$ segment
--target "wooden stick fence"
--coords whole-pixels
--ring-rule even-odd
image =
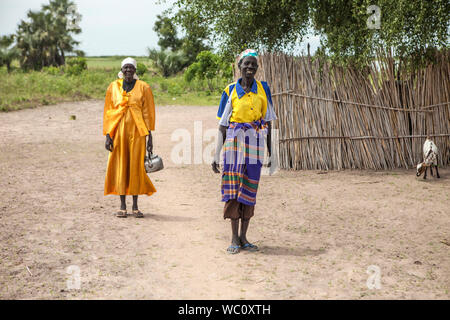
[[[307,139],[348,139],[352,140],[365,139],[383,139],[387,140],[390,139],[411,138],[426,138],[427,136],[432,137],[445,137],[450,136],[450,134],[432,134],[428,135],[413,135],[405,136],[387,137],[365,136],[358,137],[336,136],[319,136],[301,137],[295,138],[279,139],[279,142]]]
[[[285,91],[287,92],[273,93],[272,96],[275,96],[285,94],[300,97],[319,100],[335,102],[340,103],[349,104],[367,107],[384,109],[389,110],[395,110],[405,112],[434,112],[431,110],[409,109],[401,108],[396,108],[374,105],[373,105],[361,103],[350,101],[344,101],[319,97],[314,97],[301,94],[298,94],[291,91]],[[446,102],[448,103],[443,103],[430,106],[422,107],[425,108],[431,108],[436,106],[445,105],[450,105],[450,102]]]
[[[312,169],[320,170],[354,168],[363,169],[373,169],[412,168],[422,161],[422,148],[426,135],[432,136],[440,151],[439,166],[450,165],[450,75],[449,52],[443,51],[436,55],[436,62],[414,72],[410,72],[399,63],[388,53],[381,53],[372,65],[363,69],[334,67],[325,62],[306,57],[294,57],[283,54],[267,54],[260,56],[257,78],[268,82],[273,93],[273,100],[278,119],[273,125],[279,130],[279,163],[282,168],[295,170]]]

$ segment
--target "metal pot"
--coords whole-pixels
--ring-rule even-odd
[[[148,173],[156,172],[162,170],[164,167],[162,158],[157,155],[149,154],[150,157],[146,156],[144,160],[144,163],[147,174]]]

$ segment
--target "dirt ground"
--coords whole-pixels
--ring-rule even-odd
[[[113,214],[120,204],[117,196],[102,196],[107,155],[101,130],[103,106],[101,101],[77,102],[0,114],[0,299],[353,299],[450,299],[450,169],[440,168],[441,179],[430,177],[425,181],[415,177],[415,170],[375,171],[335,171],[320,175],[317,171],[283,172],[262,177],[254,216],[247,237],[261,248],[258,253],[242,252],[234,256],[226,253],[231,233],[229,221],[223,220],[220,196],[220,175],[214,174],[208,164],[175,164],[171,159],[171,151],[178,142],[170,140],[175,129],[185,128],[193,135],[195,121],[202,121],[203,132],[217,127],[216,107],[161,106],[157,108],[157,129],[154,135],[155,151],[164,158],[165,170],[152,174],[157,194],[139,197],[139,205],[146,218],[117,219]],[[80,271],[80,287],[74,290],[73,274],[68,273],[71,267]]]

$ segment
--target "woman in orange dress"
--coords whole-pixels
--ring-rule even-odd
[[[106,91],[103,120],[103,133],[106,137],[105,148],[110,152],[108,160],[105,182],[104,195],[120,195],[121,205],[116,217],[127,218],[126,201],[126,195],[133,195],[133,200],[132,214],[141,219],[144,215],[138,208],[138,194],[152,195],[156,190],[146,173],[144,165],[145,151],[152,152],[153,144],[151,132],[155,127],[155,106],[152,92],[148,84],[138,79],[136,72],[136,61],[131,58],[127,58],[122,61],[121,70],[118,75],[119,79],[111,83]],[[146,136],[148,136],[148,141],[146,149]]]

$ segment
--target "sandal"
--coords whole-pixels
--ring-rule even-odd
[[[230,254],[235,254],[239,253],[239,250],[240,246],[236,245],[231,245],[227,248],[227,252]]]
[[[136,218],[143,218],[144,216],[142,212],[138,210],[134,210],[132,211]]]
[[[255,245],[250,243],[247,243],[243,245],[240,247],[244,250],[251,251],[249,252],[254,252],[259,250],[258,246]]]
[[[119,210],[116,215],[116,217],[121,218],[127,218],[127,211],[125,210]]]

